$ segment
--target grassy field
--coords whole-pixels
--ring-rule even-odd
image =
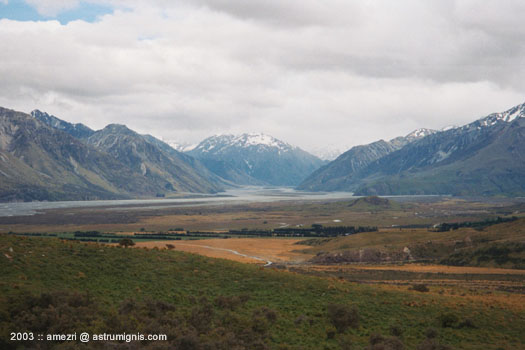
[[[521,215],[525,210],[525,204],[511,199],[469,200],[452,198],[416,199],[410,202],[391,200],[389,205],[374,205],[366,202],[356,204],[352,201],[321,201],[315,202],[287,201],[268,203],[256,203],[241,205],[218,205],[190,207],[154,208],[143,208],[124,207],[117,210],[111,210],[105,207],[60,209],[43,211],[37,215],[29,216],[0,217],[0,232],[46,232],[53,233],[96,230],[102,232],[137,232],[141,229],[152,232],[167,231],[175,227],[181,227],[188,230],[226,231],[232,229],[273,229],[281,227],[308,227],[314,224],[321,224],[325,226],[351,225],[356,226],[376,226],[382,228],[407,225],[419,225],[428,226],[441,222],[458,222],[491,218],[500,215]]]
[[[352,283],[338,278],[321,278],[218,259],[214,259],[168,250],[128,249],[103,245],[61,241],[53,238],[27,238],[2,235],[0,242],[2,280],[0,284],[0,327],[2,335],[1,349],[28,348],[34,344],[8,342],[9,332],[22,330],[14,327],[35,327],[34,331],[65,332],[75,330],[91,332],[123,330],[129,332],[146,332],[154,317],[170,314],[169,328],[158,328],[170,334],[167,344],[143,344],[155,349],[167,345],[182,349],[203,349],[214,341],[214,348],[241,348],[300,349],[359,349],[368,345],[371,335],[378,333],[388,337],[395,332],[408,349],[414,349],[423,342],[438,342],[459,349],[522,349],[525,342],[525,305],[522,295],[497,291],[490,296],[482,296],[462,291],[466,295],[443,293],[431,286],[429,292],[420,292],[401,286],[381,286]],[[56,310],[64,310],[61,317],[71,317],[71,322],[39,322],[44,315],[56,317]],[[87,305],[98,311],[91,318],[80,318],[77,308]],[[60,299],[60,292],[90,293],[86,300],[72,293]],[[341,315],[350,315],[349,328],[341,327]],[[47,347],[67,348],[65,343],[45,343]],[[356,308],[360,323],[355,325],[355,312],[345,306]],[[124,309],[134,317],[118,318]],[[54,307],[61,299],[69,308]],[[42,293],[51,293],[52,297],[38,298]],[[35,310],[40,317],[32,318],[30,310]],[[203,326],[197,320],[209,320]],[[151,303],[146,300],[154,300],[165,304]],[[71,302],[76,297],[81,302]],[[436,334],[436,338],[425,339]]]
[[[418,349],[523,349],[525,345],[525,269],[521,266],[525,260],[525,224],[523,203],[509,199],[471,200],[452,198],[429,198],[410,202],[377,200],[257,203],[241,205],[110,210],[103,208],[49,210],[34,216],[0,218],[0,349],[198,349],[374,349]],[[380,230],[333,238],[306,239],[260,238],[218,238],[191,240],[154,241],[144,237],[131,249],[114,245],[63,240],[74,237],[74,231],[97,231],[109,235],[158,234],[176,229],[224,232],[246,228],[268,230],[284,227],[308,227],[313,224],[327,226],[377,226]],[[166,333],[169,341],[134,343],[91,343],[51,342],[37,343],[8,341],[10,332],[31,331],[41,333],[96,332],[117,333]],[[475,229],[467,227],[436,233],[432,226],[442,222],[455,223],[498,218],[517,216],[518,220]],[[45,237],[16,236],[7,232],[57,234]],[[261,267],[267,261],[275,262],[270,268]]]

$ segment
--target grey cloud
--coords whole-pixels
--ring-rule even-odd
[[[373,2],[319,1],[155,1],[149,2],[112,0],[118,10],[94,23],[75,21],[62,26],[57,22],[21,22],[0,20],[0,40],[5,48],[0,55],[0,105],[27,111],[40,108],[68,120],[99,128],[110,122],[124,123],[140,132],[153,134],[162,138],[193,142],[215,133],[262,131],[308,149],[330,143],[345,147],[406,134],[417,127],[439,128],[451,124],[460,124],[524,101],[525,29],[518,24],[524,8],[519,1],[484,2],[472,1],[377,1]]]

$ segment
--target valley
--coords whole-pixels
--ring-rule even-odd
[[[140,348],[153,349],[397,349],[520,349],[525,343],[523,309],[525,298],[525,210],[521,156],[524,104],[504,112],[493,114],[465,126],[444,130],[419,129],[405,136],[355,147],[328,163],[271,136],[256,133],[209,137],[183,154],[151,135],[141,135],[123,125],[110,124],[97,132],[81,124],[72,124],[40,111],[27,114],[0,108],[1,161],[0,206],[0,272],[5,278],[0,284],[0,331],[4,339],[14,326],[41,332],[83,330],[92,332],[127,331],[150,333],[164,331],[169,341],[140,343]],[[35,345],[0,341],[0,348],[18,349]],[[112,349],[127,349],[123,343],[106,343]],[[48,343],[44,348],[61,349],[60,343]],[[43,314],[51,320],[60,318],[65,321],[39,321]],[[98,349],[97,343],[83,348]]]
[[[92,323],[76,316],[76,306],[70,306],[65,316],[88,332],[117,330],[120,324],[135,331],[148,332],[148,323],[129,324],[113,315],[123,310],[154,324],[165,312],[156,311],[158,316],[145,316],[162,306],[178,322],[168,321],[154,330],[169,333],[169,342],[145,342],[141,347],[153,349],[160,345],[179,347],[189,339],[199,348],[205,344],[223,344],[226,340],[216,334],[220,328],[230,333],[228,342],[249,348],[257,341],[268,349],[344,349],[349,343],[358,349],[368,345],[373,334],[381,334],[382,339],[397,339],[409,349],[431,349],[431,344],[447,349],[502,349],[519,349],[525,342],[523,337],[525,294],[524,242],[525,236],[525,204],[521,199],[499,198],[459,198],[422,196],[395,198],[370,197],[306,200],[292,199],[263,202],[197,203],[171,207],[145,204],[43,209],[32,215],[0,217],[2,263],[0,269],[4,279],[0,284],[0,309],[15,310],[44,292],[53,299],[48,314],[65,300],[82,300],[85,291],[94,302]],[[265,231],[313,227],[376,226],[378,230],[334,237],[257,237]],[[359,325],[339,329],[329,310],[351,304],[359,315]],[[129,248],[103,241],[105,236],[132,238],[136,244]],[[436,223],[471,223],[471,226],[438,232]],[[31,328],[36,327],[13,311],[13,322]],[[12,322],[0,319],[0,329],[9,330]],[[355,250],[363,252],[359,261],[351,260]],[[101,312],[96,305],[107,305],[109,311]],[[158,239],[170,233],[169,240]],[[345,257],[339,262],[331,257]],[[38,314],[40,309],[28,309]]]
[[[525,350],[525,53],[525,1],[194,1],[0,0],[0,273],[0,350]]]

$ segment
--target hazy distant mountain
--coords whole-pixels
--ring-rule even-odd
[[[209,192],[215,192],[223,190],[219,179],[198,162],[190,157],[175,150],[165,143],[149,135],[142,136],[123,125],[111,124],[96,132],[85,141],[90,145],[109,154],[152,182],[168,191]]]
[[[309,149],[308,152],[324,161],[330,161],[334,160],[343,153],[345,148],[344,149],[336,146],[326,145],[324,146],[319,146],[312,148]]]
[[[167,144],[174,149],[180,152],[186,152],[190,151],[195,148],[198,145],[186,142],[181,142],[173,140],[167,140],[163,139],[163,142]]]
[[[250,134],[213,136],[204,140],[188,153],[202,161],[211,171],[224,178],[238,184],[298,185],[305,177],[320,166],[324,161],[298,148],[264,134],[252,133]]]
[[[77,138],[86,138],[92,135],[95,131],[84,125],[80,123],[74,124],[64,121],[54,116],[44,112],[37,110],[31,112],[32,116],[45,124],[57,129],[64,131],[73,136]]]
[[[305,179],[297,188],[302,190],[325,191],[352,190],[359,178],[359,172],[367,167],[373,162],[403,147],[409,143],[436,132],[435,130],[425,129],[419,129],[403,137],[398,137],[389,141],[380,140],[367,145],[356,146],[341,155],[333,161],[320,168]]]
[[[391,152],[387,152],[357,169],[346,174],[342,171],[331,176],[325,171],[311,176],[299,187],[317,190],[348,190],[362,195],[379,194],[442,194],[465,195],[525,195],[525,103],[502,113],[495,113],[462,127],[450,128],[418,138]],[[337,163],[344,162],[343,155],[325,167],[327,169],[340,169],[343,165]],[[344,163],[356,160],[350,156]]]

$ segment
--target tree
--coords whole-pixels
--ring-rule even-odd
[[[132,239],[128,238],[124,238],[119,241],[119,245],[124,246],[126,248],[130,246],[136,245],[135,244],[135,243]]]

